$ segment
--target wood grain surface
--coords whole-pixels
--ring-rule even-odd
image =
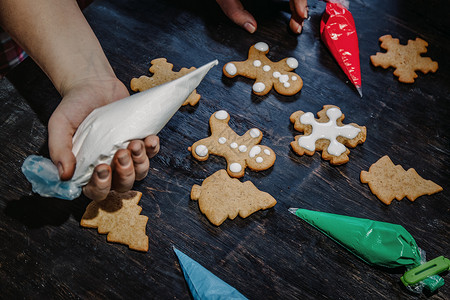
[[[30,154],[48,155],[46,124],[60,97],[50,82],[30,58],[0,82],[0,299],[191,299],[190,293],[172,247],[178,248],[251,299],[450,299],[450,283],[445,284],[436,294],[410,294],[399,281],[404,269],[391,270],[368,265],[316,230],[287,211],[291,206],[400,224],[410,232],[429,259],[442,255],[449,257],[450,205],[449,97],[450,93],[450,26],[448,1],[419,1],[351,0],[350,8],[356,23],[359,39],[363,94],[361,98],[320,39],[318,26],[326,3],[315,0],[309,0],[309,17],[300,36],[290,33],[287,25],[290,17],[288,2],[244,1],[246,8],[253,13],[258,22],[257,33],[249,34],[228,20],[214,1],[97,0],[84,11],[118,77],[128,86],[131,78],[147,75],[151,59],[166,57],[178,70],[182,67],[200,66],[215,59],[220,63],[211,70],[197,89],[201,97],[199,105],[181,108],[160,133],[161,151],[151,162],[150,172],[146,179],[135,184],[134,189],[142,192],[142,214],[148,216],[149,252],[143,253],[130,250],[125,246],[106,242],[106,236],[80,226],[79,221],[90,200],[84,197],[71,201],[38,197],[20,171],[23,160]],[[273,195],[279,201],[274,208],[254,214],[245,219],[226,220],[220,227],[213,226],[199,210],[198,203],[189,199],[190,188],[226,165],[223,158],[212,156],[205,162],[197,162],[186,149],[196,141],[209,136],[208,120],[212,113],[221,109],[227,110],[231,116],[230,125],[239,135],[256,126],[263,132],[262,143],[276,151],[277,159],[273,167],[263,172],[246,171],[243,181],[250,180],[260,189]],[[300,157],[292,151],[289,144],[297,133],[288,119],[292,112],[300,110],[316,113],[326,104],[338,105],[346,116],[344,123],[355,123],[368,128],[367,142],[351,150],[348,164],[336,167],[321,159],[319,154]],[[250,46],[261,40],[269,45],[269,58],[275,61],[291,56],[298,59],[300,65],[295,71],[304,81],[302,92],[287,98],[272,91],[262,97],[251,94],[252,80],[240,77],[231,79],[222,75],[222,67],[226,62],[245,60]],[[386,154],[406,169],[414,167],[422,177],[432,180],[444,188],[439,194],[419,197],[415,202],[394,200],[390,206],[381,203],[359,179],[359,174]],[[420,74],[414,84],[401,84],[393,74],[393,70],[373,67],[368,58],[380,50],[378,37],[389,33],[403,42],[420,37],[429,43],[427,55],[440,64],[435,74]],[[443,273],[444,280],[450,282],[449,273]]]

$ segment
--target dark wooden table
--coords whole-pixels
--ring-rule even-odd
[[[182,108],[160,133],[162,151],[151,162],[150,175],[142,182],[136,183],[134,189],[142,192],[142,214],[148,216],[149,252],[143,253],[129,250],[125,245],[107,243],[105,235],[80,227],[79,221],[89,200],[83,197],[72,201],[43,198],[31,193],[30,186],[19,169],[27,155],[38,153],[48,155],[46,124],[60,98],[50,82],[30,58],[0,82],[0,192],[0,298],[9,299],[190,299],[190,294],[171,246],[175,246],[252,299],[450,299],[450,282],[434,294],[411,295],[398,280],[405,270],[390,270],[369,266],[287,211],[291,206],[400,224],[410,232],[430,259],[442,255],[449,256],[450,206],[449,96],[450,92],[450,35],[448,14],[449,6],[447,1],[351,1],[350,10],[355,18],[359,39],[364,95],[361,99],[319,38],[319,22],[325,6],[322,1],[309,0],[310,16],[300,37],[291,34],[286,26],[290,16],[287,2],[249,1],[245,2],[258,21],[258,30],[253,36],[230,22],[222,13],[214,1],[102,1],[98,0],[84,11],[119,78],[128,85],[131,78],[146,74],[152,58],[165,57],[178,68],[200,66],[214,59],[220,60],[197,89],[202,98],[197,106]],[[221,157],[212,157],[206,162],[197,162],[186,149],[196,141],[209,135],[208,120],[211,114],[223,108],[231,114],[230,125],[240,134],[255,126],[264,132],[263,142],[278,154],[274,168],[258,173],[247,170],[243,180],[250,180],[259,188],[273,195],[279,201],[273,209],[256,213],[245,219],[226,220],[219,228],[213,225],[199,212],[198,203],[189,199],[190,188],[226,165]],[[289,144],[297,133],[288,120],[295,110],[318,112],[326,103],[340,106],[347,120],[368,128],[367,142],[350,151],[350,162],[342,166],[333,167],[318,155],[301,157],[292,152]],[[249,47],[261,40],[270,46],[269,58],[276,61],[291,56],[298,58],[299,66],[296,71],[304,80],[302,92],[286,98],[273,91],[263,97],[251,95],[252,80],[241,78],[229,79],[223,76],[221,68],[228,61],[246,59]],[[415,168],[422,177],[432,180],[445,188],[439,194],[419,197],[414,203],[404,199],[388,206],[380,202],[359,179],[360,173],[386,154],[405,168]],[[372,67],[368,57],[380,50],[378,37],[390,33],[403,42],[420,36],[429,43],[427,56],[439,62],[439,69],[435,74],[419,75],[414,84],[400,84],[390,70]]]

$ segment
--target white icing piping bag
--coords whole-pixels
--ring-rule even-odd
[[[102,163],[110,164],[114,155],[118,149],[126,148],[131,140],[142,139],[149,135],[154,135],[158,133],[178,110],[187,98],[200,83],[204,77],[213,66],[217,65],[219,61],[215,60],[177,79],[136,94],[96,109],[81,123],[73,138],[73,146],[72,150],[76,158],[77,163],[74,175],[70,181],[60,181],[57,168],[49,159],[34,155],[27,157],[22,167],[23,172],[32,185],[33,191],[47,197],[56,197],[69,200],[77,198],[81,193],[81,187],[88,183],[95,167]]]

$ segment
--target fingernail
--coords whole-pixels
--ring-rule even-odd
[[[60,177],[63,175],[64,171],[64,170],[63,166],[61,162],[60,161],[57,165],[58,172]]]
[[[123,166],[127,166],[129,164],[130,160],[129,155],[125,154],[123,155],[118,158],[119,164]]]
[[[254,25],[249,22],[245,23],[243,27],[244,27],[244,29],[251,33],[254,33],[256,29]]]
[[[131,150],[132,154],[135,156],[139,156],[141,154],[142,150],[142,144],[139,144],[139,147],[135,147],[132,149]]]
[[[107,178],[109,174],[109,170],[107,168],[103,168],[105,169],[97,170],[97,174],[98,178],[103,180]]]

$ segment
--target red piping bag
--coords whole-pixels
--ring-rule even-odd
[[[354,85],[362,98],[361,76],[358,41],[355,24],[352,15],[345,7],[338,3],[327,3],[325,12],[322,17],[320,28],[321,38],[332,54],[340,66]]]

